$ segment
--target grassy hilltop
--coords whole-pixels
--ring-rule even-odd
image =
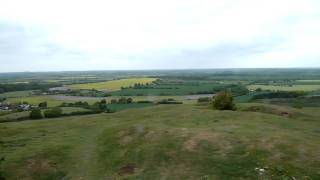
[[[102,114],[33,121],[28,121],[0,124],[1,144],[0,154],[6,156],[1,166],[7,179],[60,179],[64,177],[68,179],[158,179],[162,178],[173,179],[260,179],[266,178],[273,179],[293,178],[300,179],[320,179],[319,143],[320,135],[319,127],[320,123],[319,108],[310,108],[298,109],[258,104],[240,104],[239,111],[220,111],[212,110],[206,105],[187,104],[189,105],[161,105],[139,109],[131,109],[112,114]],[[256,112],[251,112],[252,106],[261,108],[253,108]],[[281,114],[282,110],[288,114]]]

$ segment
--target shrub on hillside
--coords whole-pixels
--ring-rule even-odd
[[[38,109],[33,109],[30,113],[29,115],[30,119],[39,119],[43,118],[42,114],[40,109],[36,108]]]
[[[213,104],[213,108],[219,110],[234,110],[235,106],[233,101],[233,97],[231,93],[226,91],[223,91],[219,93],[214,97]]]
[[[45,111],[44,114],[44,116],[47,118],[51,118],[60,117],[64,114],[62,114],[62,109],[58,107],[56,107]]]
[[[43,102],[39,103],[38,107],[41,108],[47,108],[47,102]]]

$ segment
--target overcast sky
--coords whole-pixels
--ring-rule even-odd
[[[0,72],[25,71],[97,70],[134,69],[172,69],[205,68],[289,67],[320,67],[320,0],[156,0],[64,0],[0,0]]]

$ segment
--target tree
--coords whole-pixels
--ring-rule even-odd
[[[62,109],[58,107],[54,107],[56,108],[49,109],[44,112],[44,116],[47,118],[51,118],[58,117],[62,116]]]
[[[127,98],[127,103],[129,104],[133,102],[133,99],[131,98]]]
[[[43,102],[39,103],[38,107],[41,108],[47,108],[47,102]]]
[[[42,114],[40,109],[36,108],[38,109],[33,109],[30,113],[29,115],[30,119],[39,119],[43,118]]]
[[[100,104],[106,104],[107,103],[106,99],[102,99],[100,102]]]
[[[118,101],[119,104],[126,104],[127,103],[127,99],[125,97],[121,97]]]
[[[112,99],[111,102],[111,104],[113,104],[117,103],[117,100],[116,99]]]
[[[233,102],[233,97],[231,93],[227,91],[223,91],[219,93],[214,97],[213,104],[213,108],[219,110],[234,110],[234,106],[235,106]]]

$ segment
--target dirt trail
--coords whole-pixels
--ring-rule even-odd
[[[74,153],[74,160],[77,162],[74,162],[71,172],[69,174],[70,178],[75,179],[94,179],[94,175],[98,173],[96,173],[98,165],[97,164],[97,158],[95,157],[97,154],[96,149],[97,151],[97,141],[99,136],[102,132],[104,129],[103,127],[99,128],[100,129],[94,128],[90,129],[83,134],[83,140],[80,145],[79,147],[75,148],[76,149]]]

